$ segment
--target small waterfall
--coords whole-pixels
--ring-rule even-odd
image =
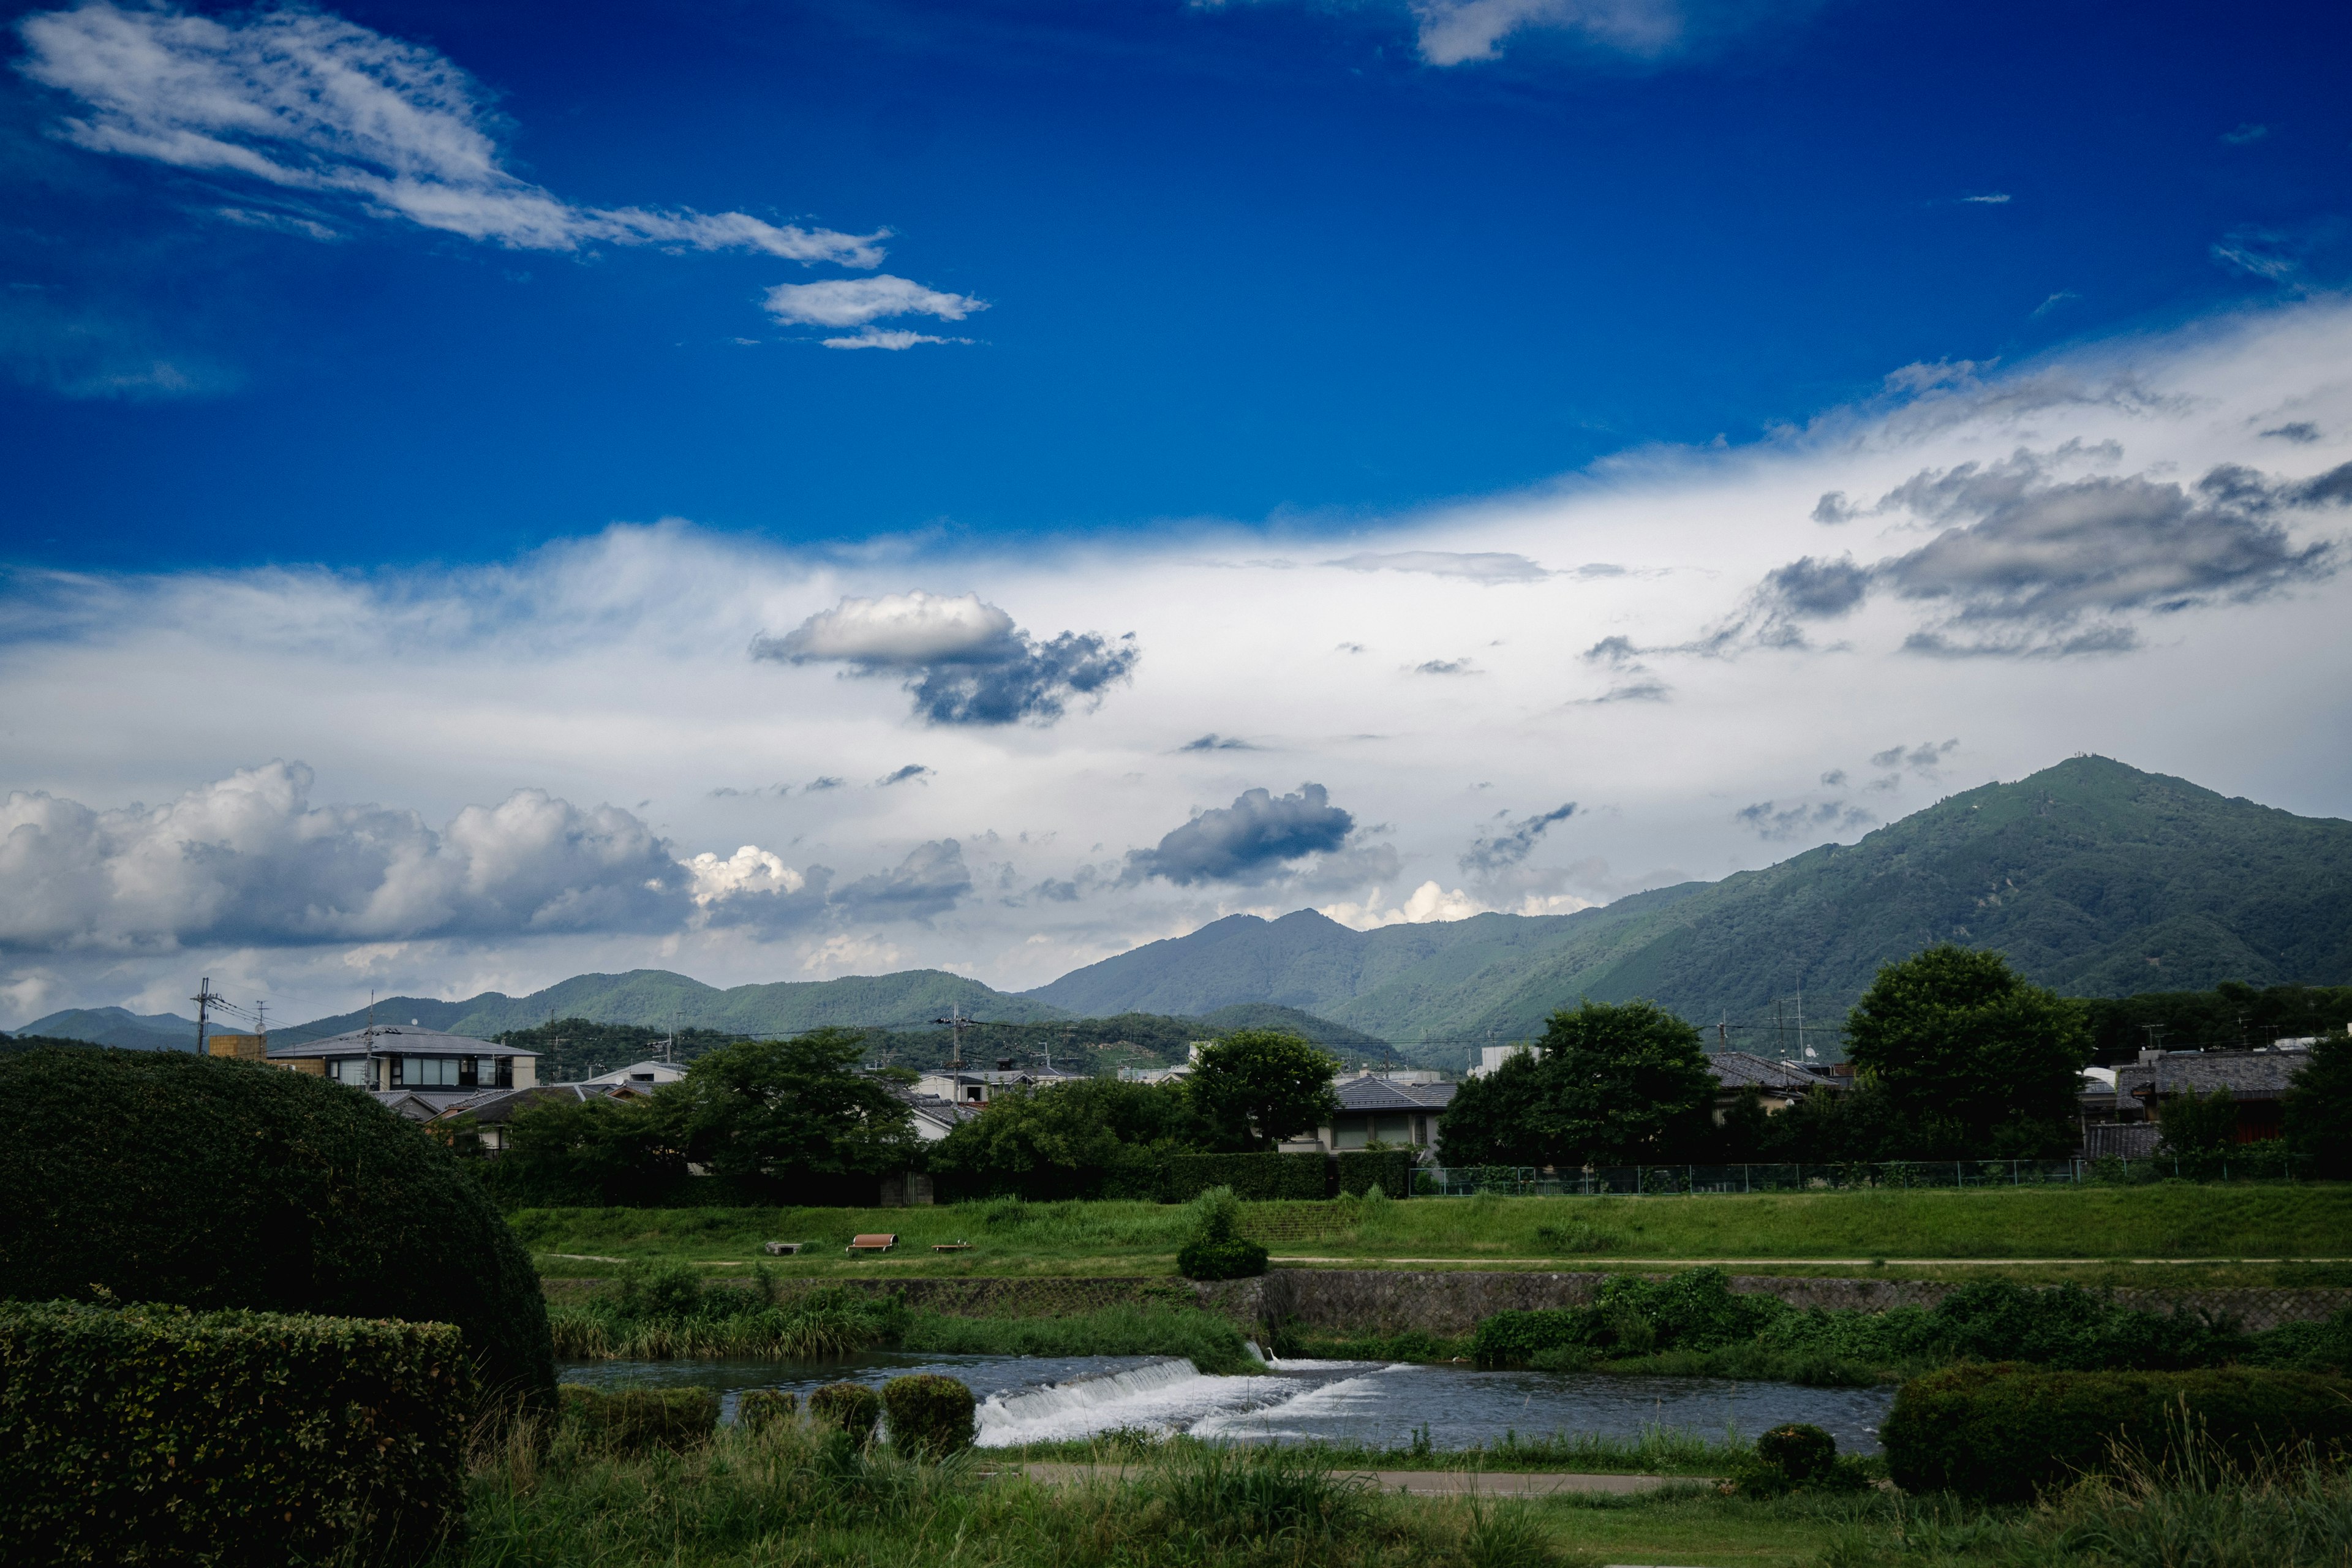
[[[1170,1358],[1118,1373],[991,1396],[976,1410],[979,1446],[989,1447],[1085,1436],[1123,1426],[1178,1430],[1208,1412],[1229,1407],[1252,1394],[1263,1397],[1264,1378],[1216,1378],[1201,1373],[1190,1360]]]
[[[1254,1339],[1244,1341],[1246,1350],[1252,1360],[1261,1366],[1268,1365],[1268,1359]]]

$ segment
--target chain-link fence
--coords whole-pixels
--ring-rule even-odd
[[[1581,1170],[1524,1166],[1430,1166],[1415,1172],[1415,1195],[1466,1196],[1486,1192],[1522,1196],[1685,1195],[1835,1190],[2126,1184],[2172,1179],[2196,1181],[2297,1180],[2306,1174],[2309,1158],[2254,1145],[2229,1153],[2137,1159],[1973,1160],[1818,1163],[1663,1164],[1591,1167]]]

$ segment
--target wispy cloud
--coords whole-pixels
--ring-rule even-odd
[[[854,327],[891,317],[919,313],[948,321],[960,321],[988,307],[984,301],[959,294],[931,289],[904,278],[885,274],[866,278],[829,279],[814,283],[778,285],[765,295],[765,310],[780,322],[837,328]],[[862,346],[891,346],[870,342]],[[836,346],[845,340],[827,340]]]
[[[2243,122],[2231,131],[2221,133],[2220,139],[2223,143],[2233,146],[2248,145],[2266,138],[2272,133],[2269,125],[2253,122]]]
[[[1495,552],[1471,552],[1439,551],[1413,551],[1388,552],[1361,552],[1326,562],[1326,565],[1358,572],[1392,571],[1458,578],[1486,584],[1540,582],[1553,574],[1523,554]]]
[[[1995,205],[2009,204],[2012,199],[2011,195],[2003,191],[1961,196],[1960,201],[1965,204]]]
[[[593,206],[571,202],[509,170],[488,93],[443,55],[322,11],[291,6],[212,17],[164,6],[125,9],[101,0],[75,9],[34,13],[16,24],[26,51],[15,68],[77,105],[49,127],[53,135],[85,149],[247,182],[332,204],[345,218],[387,218],[522,250],[575,251],[595,244],[757,252],[797,262],[870,268],[882,261],[884,231],[858,234],[765,220],[740,211],[709,214],[681,207]],[[339,232],[319,217],[240,205],[215,209],[226,220],[325,240]]]

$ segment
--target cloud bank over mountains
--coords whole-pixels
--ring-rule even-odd
[[[902,541],[796,551],[667,520],[552,544],[489,567],[56,574],[19,568],[1,583],[0,728],[11,737],[0,872],[0,1022],[69,1005],[176,1005],[200,974],[292,1013],[338,1011],[369,990],[527,990],[575,972],[662,963],[719,984],[937,964],[1014,988],[1226,914],[1318,907],[1356,925],[1567,910],[1665,882],[1719,876],[1892,820],[1951,791],[2091,750],[2314,816],[2352,810],[2352,650],[2341,562],[2352,489],[2352,307],[2315,300],[2022,365],[1906,369],[1879,398],[1743,447],[1636,451],[1538,490],[1367,523],[1336,540],[1294,525],[1167,525],[1117,550]]]

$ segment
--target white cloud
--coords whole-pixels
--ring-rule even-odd
[[[2352,456],[2352,306],[2315,299],[2004,368],[1928,366],[1870,404],[1744,449],[1640,453],[1532,491],[1352,526],[1344,546],[1213,525],[1066,542],[797,550],[680,523],[621,527],[481,567],[63,576],[20,570],[0,584],[0,789],[47,795],[39,835],[0,838],[0,984],[50,1005],[178,1006],[204,973],[301,1017],[365,1005],[367,988],[456,996],[658,963],[719,984],[951,963],[1010,989],[1234,912],[1324,903],[1364,921],[1461,910],[1463,900],[1527,913],[1761,865],[1868,814],[1888,822],[1951,793],[2093,751],[2306,815],[2352,816],[2352,576],[2284,578],[2254,606],[2224,591],[2095,612],[2131,617],[2138,646],[2095,659],[1921,658],[1906,642],[1958,601],[1904,597],[1892,576],[1825,622],[1836,643],[1709,652],[1693,633],[1744,613],[1766,575],[1808,556],[1875,570],[1985,519],[1874,504],[1897,491],[1928,500],[2030,451],[2076,454],[2023,487],[2020,502],[2106,474],[2190,488],[2232,465],[2302,487]],[[1130,628],[1148,655],[1084,722],[922,723],[896,687],[926,671],[1008,650],[1022,626]],[[1275,879],[1120,878],[1129,855],[1260,788],[1277,797],[1311,780],[1360,826]],[[1411,572],[1278,569],[1352,552],[1617,562],[1614,575],[1564,572],[1496,594]],[[261,807],[246,838],[209,826],[235,761],[303,757],[336,805]],[[1461,870],[1464,852],[1578,802],[1500,872]],[[2281,508],[2294,549],[2342,534],[2352,517],[2336,504]],[[755,637],[801,627],[835,658],[803,665],[745,657]],[[1472,651],[1483,674],[1459,680],[1402,675],[1400,664]],[[520,784],[541,792],[481,832],[497,855],[447,826],[509,801]],[[612,801],[611,863],[564,848]],[[1819,609],[1840,602],[1820,571],[1789,586]],[[1851,498],[1833,531],[1811,519],[1830,491]],[[1963,736],[1928,779],[1909,759]],[[835,789],[746,787],[813,778],[857,781]],[[1801,805],[1795,839],[1759,838]],[[1266,748],[1184,747],[1213,732]],[[1864,770],[1901,737],[1903,765]],[[870,787],[911,764],[920,784]],[[225,734],[255,750],[223,761]]]
[[[770,223],[744,213],[575,205],[508,171],[484,93],[461,68],[436,52],[320,11],[289,7],[215,19],[167,7],[124,9],[102,1],[70,10],[30,14],[16,25],[28,49],[16,68],[32,80],[78,100],[81,110],[57,122],[54,133],[85,149],[357,201],[364,211],[516,248],[569,251],[597,243],[757,251],[796,261],[871,267],[882,260],[881,233],[856,235]],[[271,224],[323,237],[307,219],[273,218]],[[257,221],[247,208],[222,208],[233,221]]]
[[[972,340],[961,338],[950,338],[902,330],[885,330],[868,326],[853,335],[821,339],[822,346],[832,349],[901,351],[922,344],[968,343]]]
[[[1360,931],[1397,924],[1457,921],[1487,911],[1487,907],[1462,889],[1444,890],[1435,879],[1422,883],[1402,904],[1380,910],[1381,892],[1377,889],[1361,903],[1341,901],[1319,907],[1319,912],[1335,921]]]
[[[1685,7],[1675,0],[1412,0],[1421,53],[1431,65],[1447,66],[1497,58],[1504,38],[1525,28],[1553,28],[1573,32],[1606,47],[1638,56],[1664,54],[1683,41],[1686,26]]]
[[[1525,555],[1500,552],[1408,551],[1385,552],[1365,552],[1326,562],[1326,565],[1359,572],[1392,571],[1465,579],[1485,584],[1540,582],[1553,574]]]
[[[925,314],[950,321],[960,321],[974,311],[988,309],[985,302],[965,296],[931,289],[903,278],[883,273],[870,278],[831,279],[813,283],[779,285],[768,290],[764,308],[781,322],[841,328],[858,326],[884,318],[910,314]],[[830,346],[844,346],[843,342],[828,341]]]

